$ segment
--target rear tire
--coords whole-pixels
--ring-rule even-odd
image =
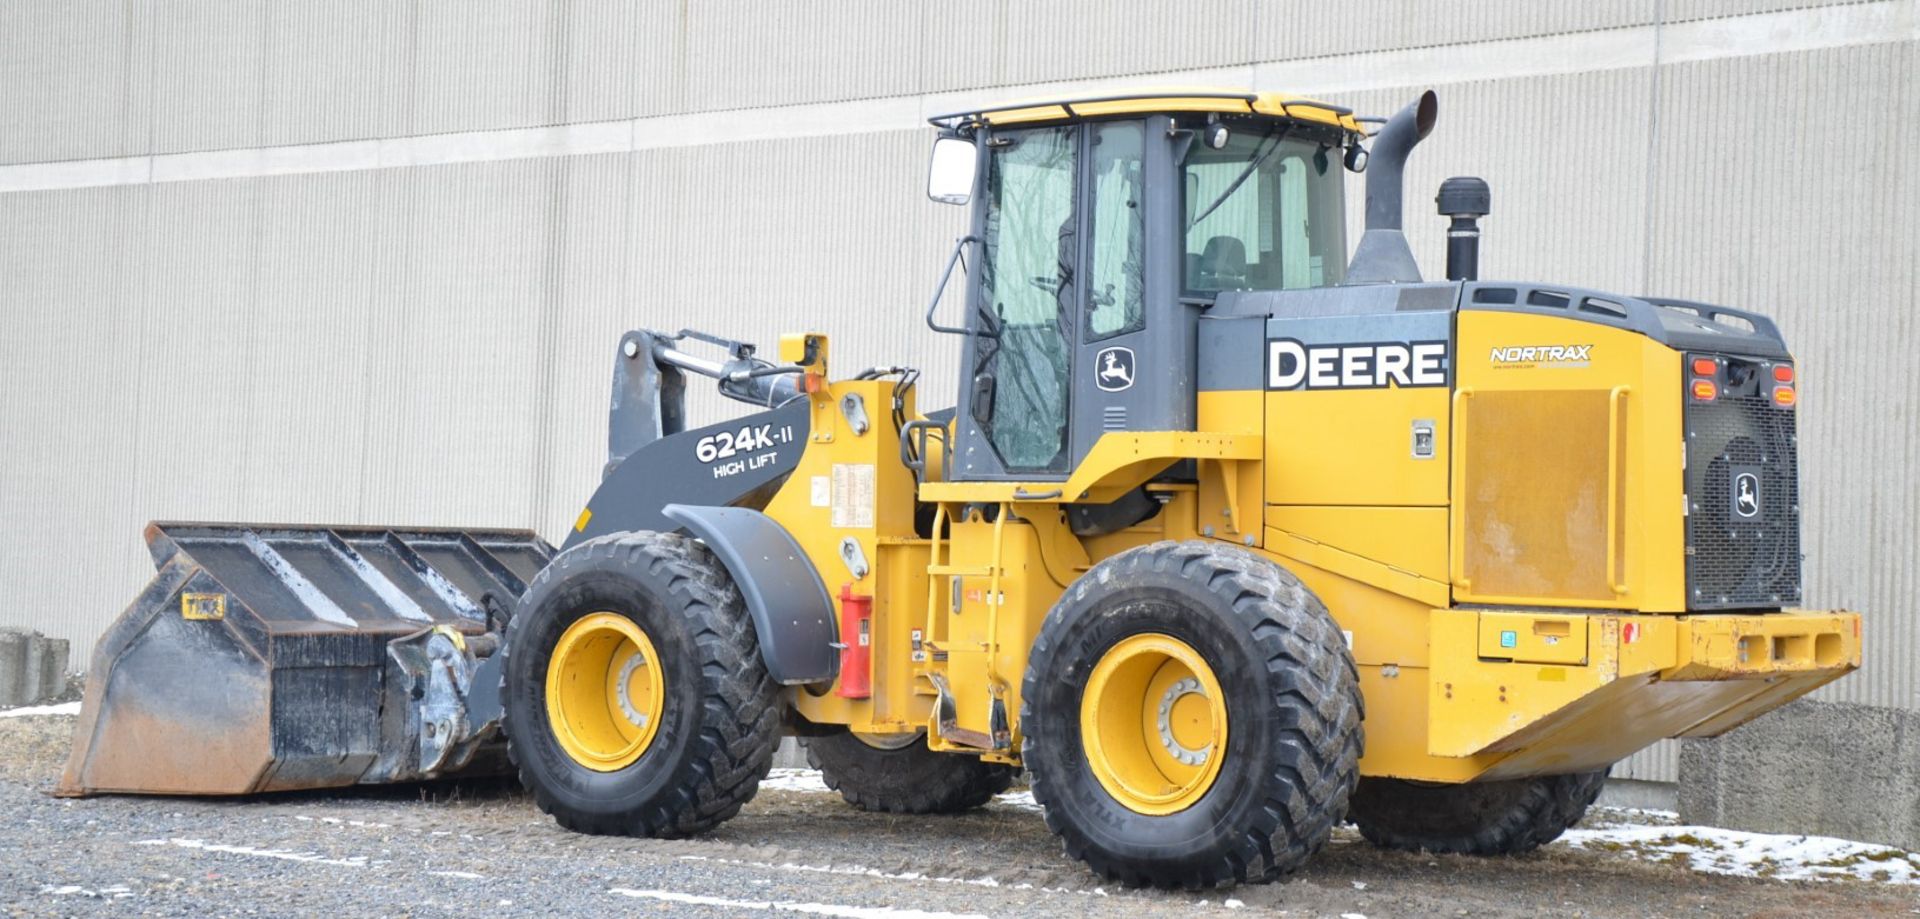
[[[1327,842],[1358,779],[1363,710],[1355,665],[1339,628],[1321,602],[1297,578],[1267,559],[1236,547],[1198,541],[1138,547],[1101,562],[1077,580],[1050,612],[1036,640],[1023,685],[1024,756],[1036,800],[1067,851],[1101,875],[1134,886],[1199,889],[1232,882],[1275,880],[1299,868]]]
[[[771,765],[780,725],[779,688],[768,676],[742,596],[719,562],[703,545],[674,533],[632,532],[602,536],[560,554],[533,580],[507,630],[502,691],[509,756],[539,807],[567,829],[594,834],[679,837],[707,830],[732,817],[754,794]],[[658,670],[651,688],[643,681]]]
[[[1458,785],[1433,785],[1386,778],[1363,778],[1353,797],[1350,818],[1373,845],[1391,849],[1477,855],[1513,855],[1529,852],[1551,842],[1580,821],[1603,788],[1608,769],[1594,772]]]
[[[1018,771],[1015,767],[985,762],[971,755],[930,751],[923,736],[889,749],[869,743],[848,731],[803,739],[809,763],[821,772],[826,783],[852,805],[866,811],[909,814],[956,813],[982,806],[1010,787]]]

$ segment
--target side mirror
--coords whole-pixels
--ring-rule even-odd
[[[942,203],[962,205],[969,201],[974,182],[977,161],[975,144],[971,141],[961,137],[945,136],[936,139],[931,154],[928,173],[928,195],[931,200]]]

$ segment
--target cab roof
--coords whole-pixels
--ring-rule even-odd
[[[952,128],[972,124],[1005,125],[1076,121],[1117,115],[1159,113],[1207,113],[1264,115],[1320,124],[1361,135],[1366,132],[1349,108],[1282,93],[1215,88],[1147,88],[1107,95],[1020,101],[938,116],[929,119],[934,126]]]

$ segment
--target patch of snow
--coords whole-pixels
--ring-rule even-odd
[[[1240,909],[1245,907],[1244,902],[1240,900],[1231,898],[1224,901],[1225,908],[1232,909]]]
[[[443,877],[473,880],[479,880],[486,879],[484,875],[472,872],[455,870],[441,870],[429,872],[433,875]]]
[[[64,703],[35,706],[24,706],[7,709],[0,709],[0,718],[31,716],[62,715],[78,715],[82,703],[78,701]]]
[[[999,803],[1026,810],[1040,812],[1044,809],[1035,801],[1031,790],[1023,790],[1019,791],[1007,792],[996,796],[995,801]]]
[[[334,865],[349,867],[367,867],[369,862],[367,856],[353,856],[336,859],[309,852],[298,852],[276,849],[264,849],[248,846],[211,843],[195,839],[172,838],[140,840],[135,845],[171,845],[201,851],[278,859],[306,863]]]
[[[759,787],[763,790],[806,793],[824,793],[831,792],[819,770],[807,768],[777,768],[771,770],[766,778],[762,780]],[[1044,809],[1034,800],[1031,790],[1021,790],[999,794],[994,800],[998,803],[1024,810],[1040,812]]]
[[[1920,855],[1885,846],[1827,837],[1753,833],[1712,827],[1667,825],[1663,826],[1627,825],[1566,831],[1559,843],[1587,850],[1612,852],[1647,861],[1679,862],[1698,872],[1786,880],[1860,880],[1920,886]]]
[[[819,770],[800,768],[780,768],[771,770],[768,776],[759,785],[760,790],[825,793],[829,791]]]
[[[935,911],[813,903],[741,900],[662,890],[644,890],[625,888],[611,888],[608,892],[613,895],[672,903],[709,906],[745,911],[776,911],[835,917],[843,919],[986,919],[978,914],[959,914]]]

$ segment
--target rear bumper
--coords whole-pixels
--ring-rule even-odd
[[[1858,668],[1861,654],[1860,615],[1851,612],[1794,610],[1763,614],[1698,614],[1681,616],[1463,610],[1436,610],[1430,626],[1429,754],[1446,757],[1498,757],[1481,777],[1491,779],[1598,769],[1665,737],[1716,736]]]

